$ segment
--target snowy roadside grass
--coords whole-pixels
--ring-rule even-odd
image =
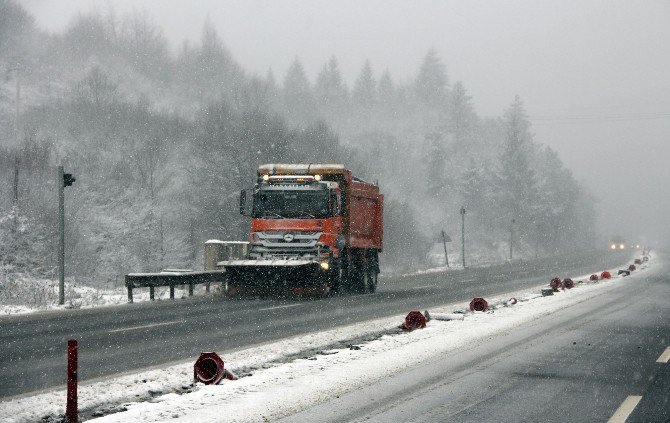
[[[533,290],[518,291],[494,298],[487,298],[491,304],[501,303],[513,296],[522,301],[511,307],[499,307],[493,312],[468,314],[464,321],[430,321],[428,328],[401,335],[391,334],[403,320],[404,315],[372,320],[332,330],[298,336],[256,347],[222,353],[227,368],[240,375],[251,374],[236,381],[224,381],[218,386],[192,385],[194,356],[190,361],[159,369],[154,369],[85,384],[79,390],[79,410],[119,411],[100,418],[101,422],[134,421],[220,421],[223,415],[227,421],[245,422],[277,419],[305,409],[333,396],[341,395],[419,363],[455,350],[561,310],[568,306],[590,300],[647,272],[658,265],[655,261],[627,278],[617,277],[607,281],[578,284],[576,288],[547,297],[538,297],[541,286]],[[0,403],[3,414],[13,416],[9,421],[32,421],[64,414],[65,390],[59,390],[28,397],[24,397]],[[340,341],[367,338],[374,340],[361,344],[359,348],[331,348]],[[454,303],[429,310],[438,313],[464,309],[468,303]],[[588,275],[572,279],[587,281]]]
[[[71,280],[66,280],[65,287],[65,295],[66,301],[64,305],[58,305],[58,282],[50,279],[41,279],[19,274],[15,274],[4,279],[0,285],[0,316],[7,315],[32,313],[40,311],[88,308],[120,305],[128,303],[126,287],[122,287],[106,289],[101,289],[79,284]],[[133,302],[139,302],[150,301],[149,290],[144,288],[133,291]],[[163,287],[155,289],[155,300],[169,300],[169,287]],[[175,298],[188,298],[188,287],[175,287]],[[205,292],[204,283],[194,286],[194,295],[199,295]],[[216,284],[213,283],[212,292],[216,292]]]

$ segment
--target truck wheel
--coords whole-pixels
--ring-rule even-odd
[[[352,292],[357,293],[363,293],[367,292],[367,275],[365,267],[365,263],[361,260],[356,260],[352,263],[352,267],[350,275],[349,286]]]
[[[341,293],[343,285],[345,284],[345,272],[340,265],[334,272],[334,273],[330,279],[330,295],[336,295]]]
[[[369,269],[366,273],[366,292],[370,293],[374,293],[376,291],[378,279],[377,281],[377,274],[375,270],[373,269]]]

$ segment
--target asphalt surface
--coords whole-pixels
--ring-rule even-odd
[[[537,320],[531,325],[493,337],[484,344],[474,345],[412,368],[285,419],[283,423],[310,422],[528,422],[605,422],[612,418],[611,422],[670,422],[670,363],[656,362],[670,346],[670,278],[665,269],[607,292],[591,301],[581,303]]]
[[[538,285],[549,278],[595,272],[625,263],[629,256],[595,254],[516,263],[449,273],[438,273],[380,278],[380,286],[375,294],[338,296],[318,299],[280,298],[258,299],[226,299],[213,296],[130,304],[121,306],[37,313],[28,315],[0,317],[0,398],[5,399],[14,396],[65,385],[67,339],[74,338],[79,341],[79,380],[82,381],[195,358],[203,351],[228,352],[295,335],[328,329],[369,319],[405,313],[412,309],[423,310],[437,305],[458,301],[468,301],[474,296],[490,296]]]

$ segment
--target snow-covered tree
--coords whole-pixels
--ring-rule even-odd
[[[376,83],[369,60],[366,61],[358,77],[355,82],[352,94],[352,102],[357,111],[354,113],[362,113],[368,116],[375,105],[377,100]]]
[[[499,157],[498,192],[498,201],[501,207],[501,224],[514,218],[516,227],[520,228],[517,232],[522,240],[533,231],[538,211],[538,183],[533,164],[533,152],[532,135],[530,131],[530,124],[522,102],[517,95],[514,101],[505,112],[503,120],[505,135],[502,151]]]
[[[288,69],[283,82],[283,99],[284,109],[289,120],[294,123],[304,126],[313,121],[315,117],[315,103],[311,86],[305,72],[302,63],[296,57]]]
[[[314,91],[316,99],[322,110],[324,117],[329,118],[339,116],[347,105],[348,97],[348,91],[341,74],[336,56],[332,56],[323,67],[317,76]]]
[[[440,109],[446,106],[448,101],[448,92],[449,82],[444,65],[438,56],[435,50],[431,49],[424,58],[415,82],[415,91],[417,96],[423,104],[431,108]]]

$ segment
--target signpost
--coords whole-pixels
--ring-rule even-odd
[[[510,232],[510,258],[509,256],[510,262],[513,258],[513,251],[514,233],[514,229],[515,219],[513,218],[511,219]]]
[[[451,242],[451,238],[447,235],[446,234],[444,230],[442,230],[441,233],[443,242],[445,258],[446,266],[447,268],[451,267],[449,265],[448,255],[447,252],[447,248],[446,244],[447,242]]]
[[[463,205],[460,210],[460,212],[462,219],[462,265],[465,270],[466,265],[465,256],[465,248],[464,227],[464,222],[466,211],[465,207]]]

